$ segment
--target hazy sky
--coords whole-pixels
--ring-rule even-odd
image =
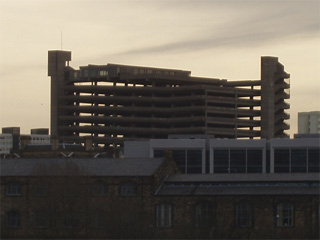
[[[147,0],[143,1],[99,0],[38,0],[0,0],[0,127],[21,126],[21,133],[29,133],[31,128],[50,127],[50,79],[47,75],[47,50],[62,49],[72,51],[71,67],[77,68],[82,65],[114,63],[183,69],[192,71],[192,76],[204,76],[231,80],[260,79],[260,56],[277,56],[287,72],[291,74],[291,103],[290,115],[291,135],[297,132],[297,111],[320,111],[320,0],[209,0],[205,1],[197,0]]]

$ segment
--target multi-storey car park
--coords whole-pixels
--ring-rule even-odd
[[[82,143],[90,139],[94,146],[107,146],[120,147],[125,140],[132,140],[156,138],[166,138],[170,134],[204,134],[216,138],[275,138],[289,137],[284,131],[289,129],[289,125],[284,121],[290,118],[286,110],[290,105],[284,100],[289,98],[289,74],[285,72],[283,66],[276,57],[261,57],[261,80],[229,81],[223,79],[195,77],[191,75],[191,71],[121,65],[115,64],[81,66],[78,71],[69,66],[71,51],[54,51],[48,52],[48,74],[51,78],[51,135],[60,141]]]

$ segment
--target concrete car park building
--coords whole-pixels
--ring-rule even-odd
[[[84,143],[86,137],[91,137],[94,146],[105,146],[122,147],[124,141],[141,139],[153,139],[165,138],[170,134],[203,134],[210,135],[216,138],[260,138],[289,137],[285,132],[289,127],[285,120],[290,119],[286,110],[290,107],[286,101],[290,96],[288,91],[290,87],[289,79],[290,75],[284,71],[284,67],[276,57],[261,57],[261,79],[257,80],[229,81],[223,79],[195,77],[189,71],[170,69],[132,66],[114,64],[81,66],[78,70],[68,66],[71,59],[71,51],[48,51],[48,74],[51,78],[51,134],[53,138],[58,138],[61,142]]]

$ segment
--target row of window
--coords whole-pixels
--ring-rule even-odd
[[[274,149],[274,172],[284,173],[293,172],[291,173],[308,172],[319,172],[320,162],[320,149],[313,149]]]
[[[40,211],[35,213],[34,218],[34,227],[39,228],[48,228],[50,225],[50,217],[48,216],[51,216],[48,212],[44,211]],[[21,227],[21,215],[18,211],[14,210],[12,210],[6,213],[6,226],[10,228],[17,228]],[[79,221],[79,216],[76,214],[72,212],[68,212],[63,216],[62,221],[62,226],[66,228],[69,228],[77,226]],[[91,227],[94,228],[100,228],[105,227],[106,214],[102,212],[97,212],[92,214],[91,221]]]
[[[320,149],[316,148],[308,148],[300,149],[296,148],[274,149],[274,165],[273,169],[270,169],[270,153],[267,152],[264,160],[264,153],[263,149],[244,149],[223,148],[219,149],[213,149],[212,153],[213,173],[259,173],[272,171],[276,173],[287,173],[294,172],[299,173],[320,172]],[[182,173],[194,174],[195,173],[209,172],[209,156],[207,156],[204,164],[202,163],[203,159],[202,149],[171,149],[173,159],[180,169]],[[153,157],[157,158],[164,157],[165,149],[153,149]],[[203,168],[205,165],[205,171]]]
[[[137,193],[137,187],[136,183],[132,182],[125,182],[120,185],[120,195],[125,196],[135,196]],[[99,182],[92,185],[91,186],[91,192],[92,196],[104,196],[108,195],[108,185],[102,182]],[[9,196],[18,196],[22,195],[21,188],[21,183],[15,182],[10,182],[6,184],[6,195]],[[48,185],[46,184],[36,184],[34,187],[34,194],[37,196],[43,196],[48,194]],[[65,193],[69,195],[72,194],[73,189],[70,189],[70,193]],[[66,190],[68,190],[67,188],[66,186]]]
[[[83,77],[88,77],[88,76],[92,77],[103,76],[108,76],[108,71],[104,69],[92,69],[84,68],[80,71],[74,72],[74,78],[77,79],[79,75]],[[174,76],[176,73],[173,71],[162,70],[144,69],[140,68],[140,69],[137,68],[132,70],[134,75],[141,74],[150,74],[163,75],[167,75]],[[130,72],[130,69],[122,69],[119,67],[117,67],[116,72],[117,73],[123,72],[127,71]]]
[[[182,173],[193,174],[197,174],[202,173],[202,150],[200,149],[179,149],[175,150],[172,150],[172,157],[181,171]],[[160,158],[164,157],[165,153],[165,149],[158,149],[153,151],[155,152],[153,153],[155,158]]]
[[[218,149],[213,151],[213,163],[214,173],[261,173],[263,169],[263,153],[261,149]]]
[[[195,205],[194,211],[195,215],[194,214],[195,226],[198,228],[211,228],[214,224],[214,211],[213,204],[208,201],[204,201]],[[251,227],[253,224],[253,212],[252,205],[245,201],[235,204],[235,223],[237,227]],[[289,227],[294,225],[294,213],[293,204],[288,202],[282,202],[277,204],[276,209],[276,225],[279,227]],[[157,205],[155,210],[156,218],[156,226],[159,228],[167,228],[172,227],[172,216],[173,208],[170,203],[162,203]],[[12,210],[6,213],[6,227],[17,228],[21,226],[21,215],[18,211]],[[49,227],[49,214],[44,211],[35,212],[34,223],[35,227],[40,228],[45,228]],[[94,228],[104,227],[107,215],[103,212],[97,212],[92,214],[91,225]],[[64,215],[62,223],[63,227],[72,227],[76,226],[79,220],[79,215],[69,212]]]

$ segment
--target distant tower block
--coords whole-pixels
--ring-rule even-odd
[[[66,78],[65,74],[68,74],[69,61],[71,60],[71,52],[67,51],[49,51],[48,56],[48,74],[51,78],[51,136],[58,136],[58,126],[62,124],[58,118],[59,114],[59,106],[65,105],[60,96],[63,96],[65,94],[64,89],[68,83],[66,82]]]
[[[298,115],[298,133],[302,134],[303,133],[320,133],[320,111],[313,111],[309,112],[299,112]]]

